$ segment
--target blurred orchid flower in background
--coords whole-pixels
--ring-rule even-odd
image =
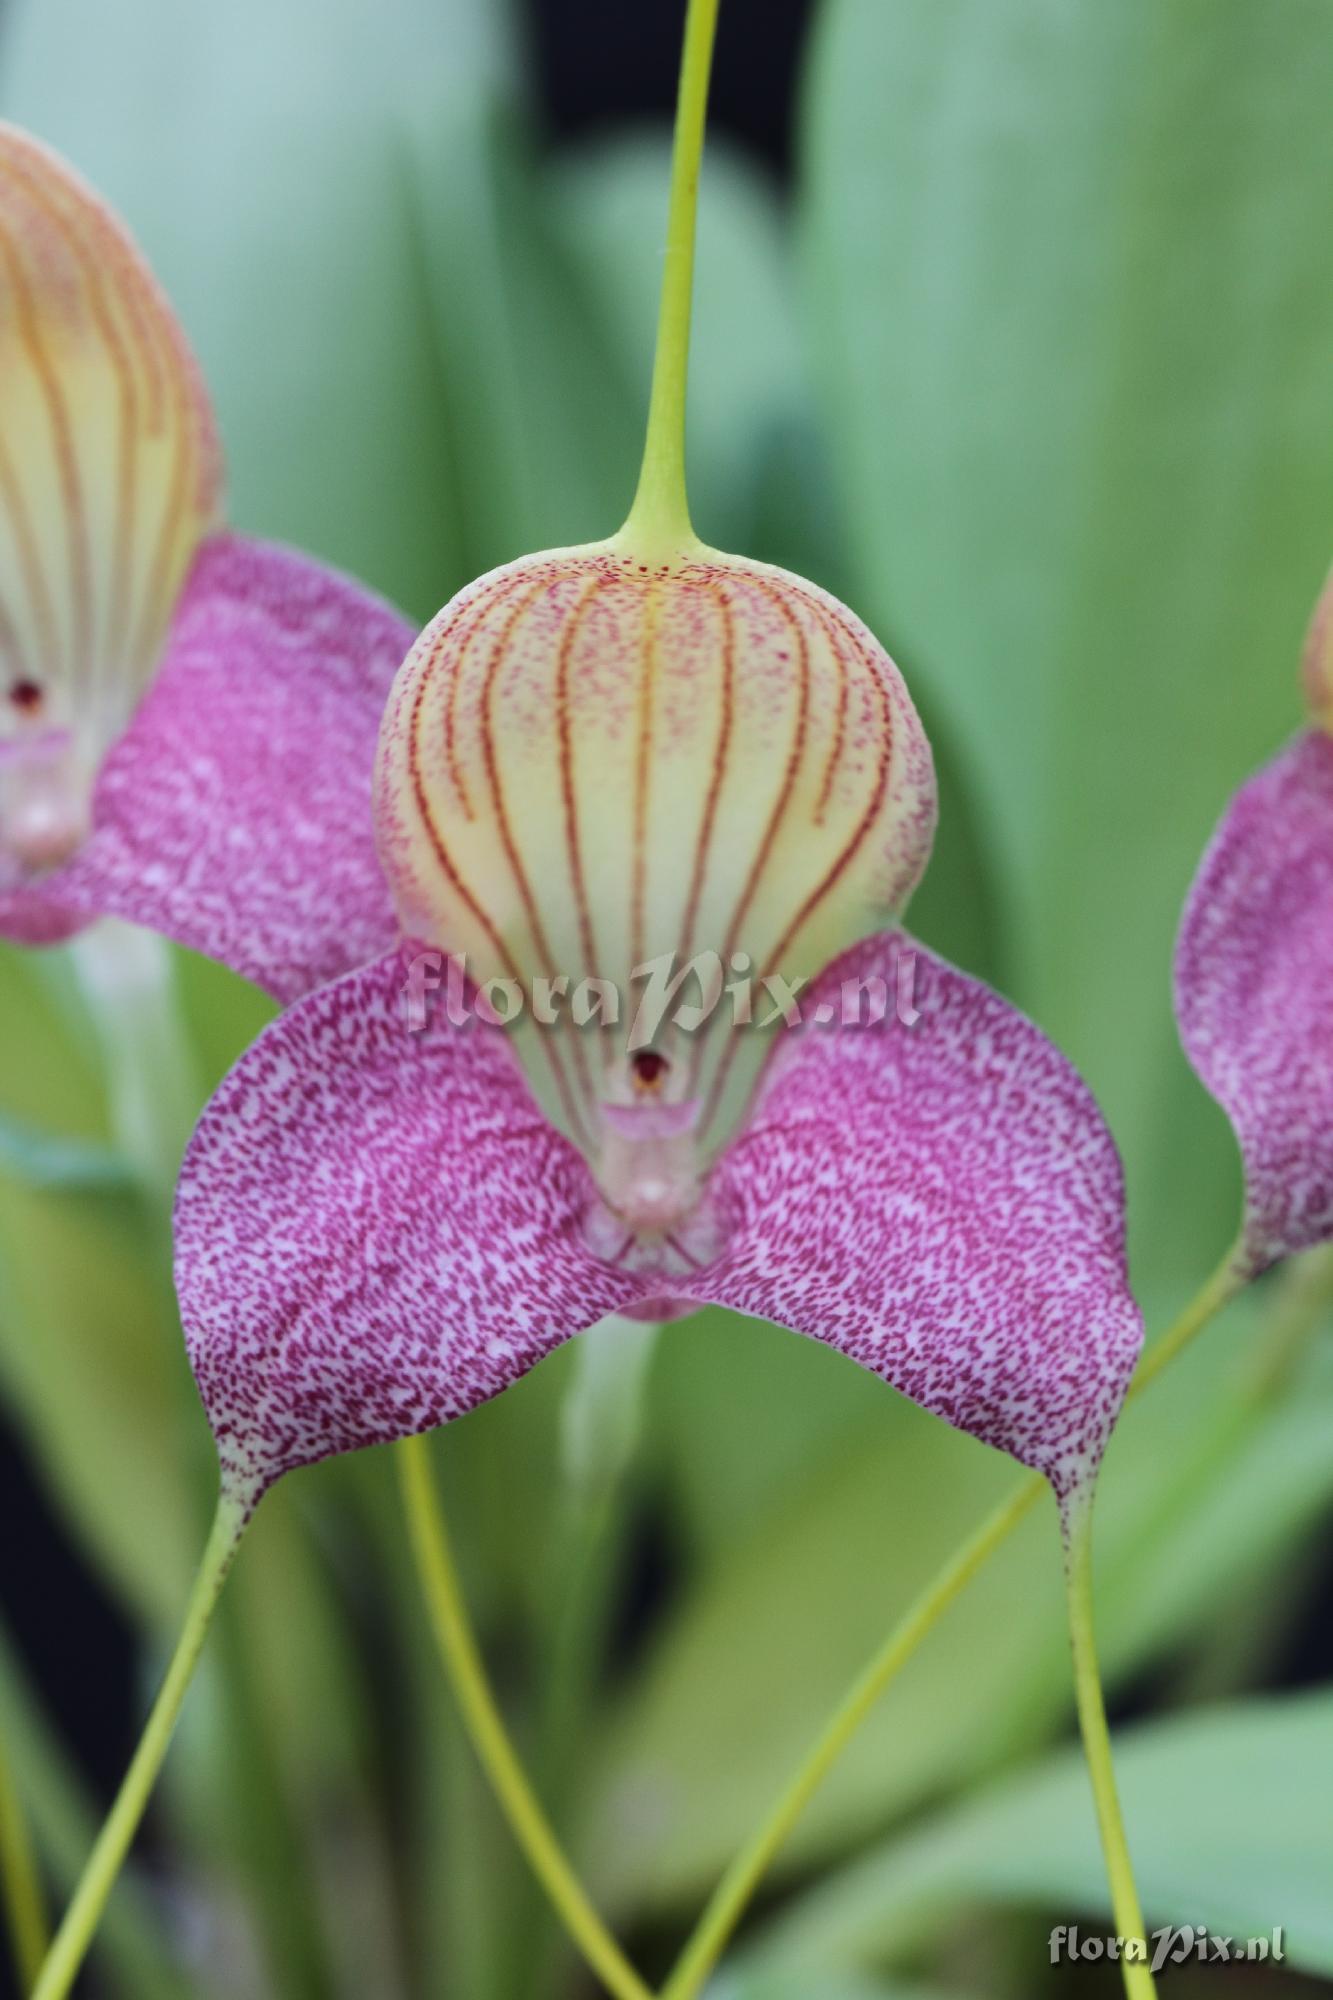
[[[1303,678],[1312,724],[1236,793],[1212,840],[1190,892],[1179,939],[1175,972],[1177,1018],[1186,1053],[1205,1086],[1228,1113],[1242,1150],[1246,1187],[1245,1220],[1237,1257],[1239,1275],[1251,1278],[1278,1259],[1333,1238],[1333,583],[1330,578],[1316,609],[1305,648]]]
[[[0,485],[0,932],[25,943],[53,942],[105,914],[127,918],[217,958],[285,1000],[360,961],[394,934],[374,856],[369,807],[371,755],[385,692],[411,630],[394,611],[347,579],[292,552],[222,530],[220,450],[206,390],[175,317],[122,225],[55,154],[12,127],[0,127],[0,234],[7,304],[0,331],[5,413]]]

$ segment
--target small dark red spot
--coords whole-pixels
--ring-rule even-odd
[[[42,687],[30,679],[21,679],[13,684],[8,692],[12,706],[21,712],[32,713],[40,708],[44,699]]]
[[[642,1092],[655,1092],[659,1087],[669,1067],[669,1060],[654,1050],[640,1050],[631,1057],[631,1067],[636,1088]]]

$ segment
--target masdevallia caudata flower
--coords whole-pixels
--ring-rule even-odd
[[[631,519],[607,542],[525,558],[468,587],[417,639],[392,610],[305,559],[220,530],[220,453],[207,396],[180,328],[125,230],[66,165],[27,135],[0,127],[1,380],[0,648],[7,677],[0,776],[0,928],[36,943],[116,913],[215,955],[295,1005],[245,1057],[208,1108],[186,1162],[178,1202],[178,1277],[193,1360],[230,1478],[252,1494],[290,1465],[438,1423],[496,1392],[565,1338],[613,1311],[667,1318],[716,1302],[825,1339],[938,1413],[1073,1487],[1095,1466],[1134,1361],[1141,1324],[1125,1282],[1120,1166],[1092,1098],[1056,1049],[996,995],[911,942],[897,924],[929,856],[936,798],[929,747],[901,674],[855,614],[803,578],[705,547],[690,527],[680,468],[689,254],[670,263],[648,450]],[[465,956],[473,980],[600,982],[625,997],[645,963],[710,958],[802,995],[800,1029],[740,1021],[724,1003],[688,1033],[678,1008],[640,1048],[622,1018],[456,1027],[437,1009],[418,1035],[403,1022],[404,961],[426,948]],[[913,1019],[839,1020],[845,985],[897,988],[909,959]]]
[[[35,2000],[63,2000],[150,1786],[228,1565],[258,1498],[284,1472],[336,1452],[419,1434],[492,1398],[566,1339],[614,1313],[666,1320],[711,1304],[776,1321],[828,1344],[943,1418],[1042,1472],[1062,1500],[1077,1685],[1122,1934],[1143,1937],[1112,1786],[1091,1642],[1087,1523],[1093,1479],[1140,1348],[1142,1322],[1127,1283],[1121,1165],[1092,1095],[1060,1052],[1000,996],[912,941],[900,921],[928,860],[937,806],[931,750],[899,669],[855,613],[798,575],[707,547],[693,532],[684,489],[684,408],[696,188],[717,0],[689,0],[656,365],[643,467],[628,521],[605,541],[520,558],[463,590],[412,644],[395,616],[293,558],[216,537],[212,425],[177,330],[119,229],[67,172],[15,134],[2,221],[21,243],[0,332],[31,378],[18,401],[24,505],[9,509],[15,671],[40,689],[42,725],[13,700],[3,833],[13,932],[37,936],[109,908],[213,951],[291,1002],[234,1067],[204,1111],[181,1168],[175,1215],[177,1289],[193,1367],[217,1443],[223,1482],[217,1518],[155,1715],[53,1948]],[[632,996],[645,970],[705,965],[801,1000],[767,1020],[688,990],[641,1035]],[[600,1006],[523,1012],[511,1033],[481,1006],[410,1008],[430,956],[466,965],[472,992],[594,993]],[[41,567],[29,563],[23,520],[42,522]]]
[[[1278,1259],[1333,1238],[1333,576],[1316,606],[1305,649],[1302,672],[1311,725],[1241,787],[1222,818],[1192,886],[1181,928],[1175,967],[1176,1012],[1184,1048],[1198,1076],[1228,1114],[1241,1148],[1245,1177],[1245,1220],[1236,1260],[1239,1277],[1252,1277]]]
[[[177,1283],[193,1363],[231,1490],[246,1505],[289,1467],[433,1427],[496,1394],[569,1337],[613,1312],[667,1320],[712,1303],[773,1320],[829,1343],[946,1419],[1042,1470],[1065,1497],[1089,1483],[1137,1356],[1142,1325],[1125,1277],[1123,1186],[1115,1148],[1089,1092],[1050,1041],[994,993],[909,940],[899,920],[927,861],[935,817],[935,775],[922,725],[897,667],[852,611],[800,576],[706,547],[691,529],[683,474],[683,420],[694,203],[687,149],[678,149],[648,441],[629,520],[607,541],[520,558],[464,589],[421,634],[393,684],[380,737],[373,808],[385,883],[403,941],[289,1008],[243,1057],[205,1111],[183,1166],[176,1209]],[[801,990],[801,1027],[744,1022],[724,1003],[696,1021],[669,1014],[639,1046],[632,997],[642,968],[700,959]],[[404,999],[424,954],[453,955],[476,985],[618,994],[620,1011],[525,1010],[511,1029],[436,1005],[412,1025]],[[847,983],[897,991],[909,960],[912,1007],[844,1025],[838,1000]]]
[[[104,914],[131,919],[222,960],[285,1000],[379,951],[393,936],[370,831],[370,766],[381,709],[412,628],[370,593],[301,556],[223,529],[221,452],[206,387],[169,305],[123,225],[64,162],[27,134],[0,124],[0,934],[28,943],[54,942]]]

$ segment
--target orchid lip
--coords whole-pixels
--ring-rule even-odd
[[[622,1138],[633,1141],[677,1137],[691,1132],[697,1124],[702,1106],[701,1099],[695,1097],[678,1102],[625,1104],[605,1102],[600,1106],[603,1123]]]
[[[726,1232],[722,1216],[710,1194],[706,1178],[695,1173],[689,1160],[674,1168],[659,1158],[636,1161],[630,1177],[625,1178],[623,1161],[618,1174],[604,1157],[595,1178],[599,1197],[585,1215],[582,1234],[587,1248],[599,1262],[664,1290],[683,1284],[713,1263],[725,1248]]]
[[[610,1210],[634,1236],[653,1241],[664,1239],[688,1222],[701,1202],[702,1180],[695,1147],[689,1135],[625,1137],[610,1124],[596,1166],[596,1178]]]
[[[65,753],[72,745],[72,732],[67,728],[52,725],[37,732],[0,740],[0,767],[7,765],[20,767],[43,758]]]
[[[49,726],[22,732],[0,746],[0,852],[29,879],[35,879],[61,865],[80,848],[91,830],[91,790],[80,764],[73,731]]]

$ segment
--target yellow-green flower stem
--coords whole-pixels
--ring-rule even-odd
[[[1288,1386],[1293,1369],[1328,1308],[1333,1305],[1333,1244],[1294,1257],[1284,1268],[1273,1288],[1271,1305],[1265,1316],[1262,1339],[1251,1345],[1217,1412],[1196,1443],[1181,1454],[1155,1505],[1150,1533],[1158,1539],[1187,1518],[1199,1495],[1230,1466]],[[1132,1550],[1121,1560],[1133,1562]]]
[[[224,1583],[244,1531],[249,1512],[243,1504],[224,1493],[219,1502],[170,1664],[122,1785],[90,1855],[74,1895],[43,1964],[30,2000],[65,2000],[77,1976],[160,1771]]]
[[[689,0],[677,102],[667,231],[657,337],[645,447],[633,506],[617,540],[649,558],[677,554],[695,544],[687,498],[685,468],[685,418],[698,188],[719,0]]]
[[[205,1096],[181,1002],[173,948],[165,939],[125,922],[105,917],[71,942],[69,954],[74,976],[100,1047],[114,1141],[141,1186],[146,1220],[160,1241],[165,1305],[174,1325],[177,1315],[170,1280],[171,1209],[181,1158]],[[256,1635],[244,1622],[224,1632],[221,1671],[227,1729],[234,1745],[238,1804],[244,1809],[262,1944],[281,1986],[309,1974],[317,1979],[327,1950],[313,1897],[299,1892],[310,1880],[309,1858],[284,1771],[267,1741],[256,1696]],[[188,1376],[173,1364],[168,1370],[172,1390],[180,1399],[182,1439],[193,1435],[199,1406]],[[192,1491],[196,1483],[192,1453],[185,1471]],[[201,1527],[209,1499],[199,1492]],[[172,1358],[164,1342],[163,1365]]]
[[[46,1913],[28,1821],[4,1744],[0,1739],[0,1882],[14,1962],[21,1991],[27,1993],[35,1983],[48,1944]]]
[[[892,1680],[973,1576],[1025,1516],[1047,1488],[1043,1478],[1035,1474],[1017,1487],[959,1550],[897,1624],[839,1704],[804,1761],[781,1794],[767,1819],[726,1872],[661,1994],[661,2000],[696,2000],[759,1884],[809,1802]]]
[[[1148,1960],[1147,1936],[1132,1868],[1117,1787],[1094,1638],[1091,1549],[1092,1494],[1087,1490],[1062,1510],[1065,1556],[1064,1572],[1077,1709],[1102,1842],[1116,1934],[1121,1941],[1120,1963],[1127,2000],[1155,2000],[1156,1988]]]
[[[1162,1373],[1229,1302],[1243,1290],[1249,1279],[1238,1244],[1231,1249],[1165,1333],[1143,1353],[1130,1385],[1127,1400],[1132,1400]]]
[[[884,1693],[969,1581],[1004,1542],[1048,1489],[1043,1475],[1033,1473],[1020,1482],[946,1564],[898,1622],[852,1684],[764,1820],[723,1875],[662,1993],[662,2000],[695,2000],[729,1941],[757,1887],[787,1841],[802,1812]],[[1230,1251],[1165,1334],[1143,1356],[1130,1386],[1129,1397],[1140,1394],[1244,1285],[1235,1251]]]
[[[590,1902],[531,1789],[496,1704],[467,1615],[442,1510],[432,1477],[426,1437],[404,1439],[395,1449],[412,1546],[433,1631],[469,1736],[517,1841],[576,1946],[615,2000],[652,2000],[651,1991],[630,1964]]]

